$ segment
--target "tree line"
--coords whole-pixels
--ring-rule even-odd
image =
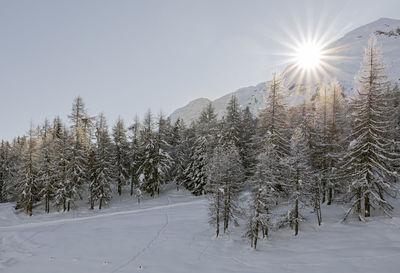
[[[175,183],[178,189],[182,187],[196,195],[206,194],[209,201],[210,222],[216,229],[216,236],[228,230],[231,224],[237,224],[240,217],[247,219],[246,235],[255,249],[259,239],[266,237],[273,227],[291,226],[297,236],[302,219],[301,208],[312,207],[319,225],[322,221],[321,204],[344,203],[349,207],[344,219],[353,213],[363,222],[375,210],[388,214],[393,208],[387,197],[396,198],[399,165],[400,115],[400,95],[398,87],[388,80],[375,37],[371,37],[365,53],[363,64],[357,78],[355,97],[346,97],[339,82],[333,80],[320,83],[297,106],[289,106],[286,102],[289,90],[285,82],[285,75],[274,74],[265,95],[265,107],[255,117],[248,107],[242,108],[233,94],[222,119],[218,119],[211,104],[204,109],[197,120],[188,125],[179,119],[175,122],[160,114],[156,120],[149,110],[141,122],[136,116],[134,123],[127,127],[122,119],[117,120],[110,133],[104,114],[93,117],[88,114],[81,97],[75,98],[68,125],[58,117],[37,127],[31,127],[26,136],[18,137],[11,142],[2,141],[0,148],[0,202],[16,202],[16,207],[31,215],[35,207],[43,208],[46,213],[53,209],[68,211],[75,207],[77,200],[86,199],[89,209],[102,208],[112,197],[113,190],[120,195],[125,191],[140,202],[144,194],[152,196],[159,195],[162,184]],[[243,192],[252,193],[244,210],[240,198]],[[275,215],[277,207],[285,207],[285,214]]]

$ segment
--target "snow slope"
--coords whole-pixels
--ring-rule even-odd
[[[158,198],[146,200],[139,205],[128,197],[113,201],[113,206],[102,211],[89,211],[85,209],[71,213],[55,213],[30,217],[23,214],[16,214],[9,204],[0,204],[0,272],[13,273],[21,272],[44,273],[132,272],[170,273],[211,272],[239,272],[244,273],[271,272],[275,273],[284,272],[398,272],[400,265],[400,216],[397,209],[395,218],[373,218],[367,223],[352,221],[345,223],[339,222],[345,210],[340,206],[324,207],[324,224],[319,228],[312,214],[306,210],[302,213],[309,219],[301,227],[299,237],[294,237],[292,231],[285,229],[271,233],[269,239],[262,241],[256,251],[250,248],[246,240],[242,238],[244,224],[219,238],[214,238],[214,229],[208,225],[207,208],[207,200],[203,197],[194,197],[187,192],[171,189]]]
[[[329,64],[335,69],[329,73],[338,79],[345,88],[347,92],[351,92],[354,82],[354,77],[358,71],[363,57],[364,51],[371,33],[395,31],[400,27],[400,20],[386,18],[382,18],[378,20],[358,28],[348,33],[340,39],[332,43],[328,48],[336,48],[334,55],[340,58],[329,60]],[[233,93],[239,98],[239,103],[244,107],[249,105],[253,113],[264,106],[262,93],[266,90],[266,81],[256,85],[239,89],[215,100],[212,103],[220,118],[224,115],[226,106]],[[388,69],[388,73],[391,77],[393,81],[400,81],[400,35],[390,36],[383,34],[377,34],[378,44],[382,45],[382,51]],[[192,101],[187,105],[174,111],[170,116],[172,121],[181,118],[188,124],[197,119],[200,113],[209,100],[204,98]],[[289,101],[294,103],[299,100],[294,96]],[[291,78],[290,74],[287,78]]]

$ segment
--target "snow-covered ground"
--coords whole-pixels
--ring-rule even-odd
[[[131,272],[169,273],[210,272],[277,272],[400,272],[400,218],[397,210],[394,218],[380,217],[373,218],[367,223],[361,223],[352,220],[345,223],[339,222],[345,210],[339,205],[331,206],[328,211],[324,206],[324,224],[319,228],[313,216],[305,211],[308,221],[302,224],[299,236],[295,237],[291,230],[285,229],[271,233],[268,240],[261,241],[257,250],[251,249],[247,241],[242,238],[244,226],[233,228],[231,232],[218,238],[214,238],[214,229],[208,225],[207,208],[207,200],[203,197],[195,197],[184,191],[177,191],[171,188],[155,199],[146,199],[139,205],[127,195],[119,200],[114,200],[111,207],[100,211],[90,211],[83,209],[69,213],[54,213],[29,217],[23,214],[16,214],[11,204],[0,204],[0,272],[12,273],[17,272],[48,273]]]

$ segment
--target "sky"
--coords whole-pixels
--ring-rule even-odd
[[[214,99],[240,88],[256,84],[269,79],[272,72],[282,70],[286,63],[285,55],[289,49],[288,45],[303,35],[324,35],[333,40],[342,36],[348,31],[383,17],[400,19],[400,0],[366,0],[306,1],[204,0],[200,1],[150,0],[143,1],[63,0],[25,0],[13,1],[0,0],[0,139],[11,140],[14,136],[26,134],[31,122],[37,125],[42,123],[46,117],[52,119],[57,115],[67,122],[67,117],[71,110],[73,100],[77,95],[83,98],[89,113],[93,116],[103,112],[108,119],[110,128],[120,115],[129,126],[137,113],[141,118],[149,108],[156,114],[162,111],[165,115],[199,97]]]

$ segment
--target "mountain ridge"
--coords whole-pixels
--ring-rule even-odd
[[[365,48],[368,40],[371,34],[376,34],[378,43],[382,48],[382,52],[384,60],[387,65],[387,71],[390,78],[394,81],[400,81],[400,32],[397,37],[397,28],[400,31],[400,20],[396,19],[382,17],[377,20],[354,29],[330,44],[329,48],[337,48],[340,57],[335,60],[332,60],[328,63],[338,70],[330,72],[331,76],[335,78],[341,83],[348,93],[351,93],[354,85],[354,78],[360,68]],[[232,95],[235,94],[241,107],[249,106],[253,114],[257,113],[259,109],[264,107],[263,93],[268,90],[266,86],[268,80],[254,85],[240,88],[235,91],[226,94],[212,101],[207,98],[199,98],[191,101],[186,105],[177,109],[171,113],[170,117],[173,122],[180,118],[188,124],[197,119],[206,105],[211,102],[219,118],[223,117],[227,105]]]

